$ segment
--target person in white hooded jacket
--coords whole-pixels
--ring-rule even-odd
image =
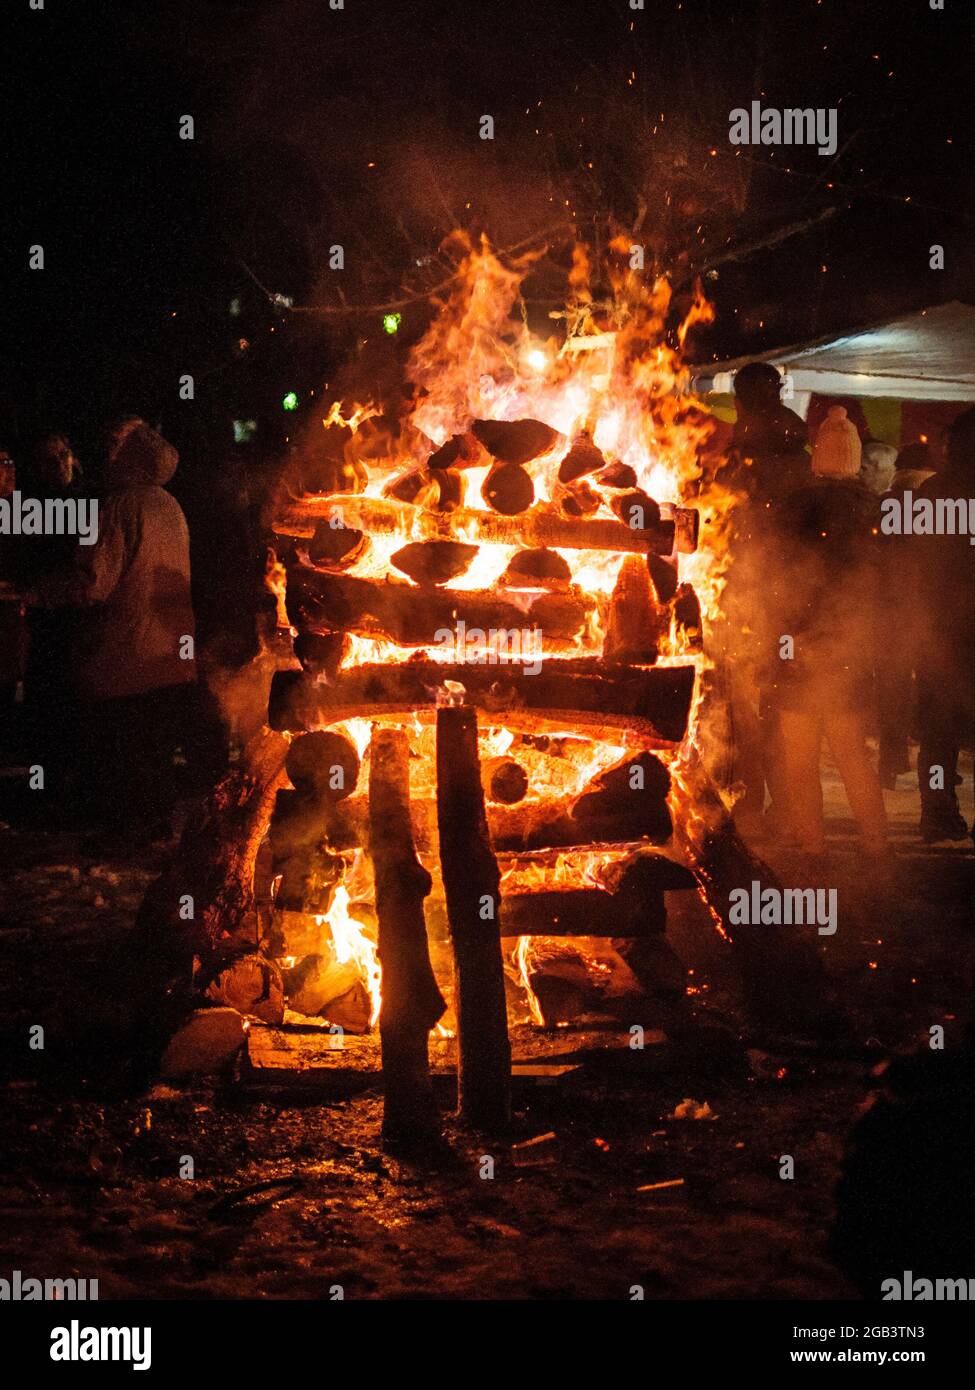
[[[68,607],[83,610],[75,667],[77,691],[82,704],[87,787],[102,822],[136,837],[159,829],[171,801],[173,752],[192,710],[196,693],[195,628],[191,599],[188,525],[178,501],[165,490],[179,463],[177,450],[145,422],[129,419],[116,433],[109,451],[99,509],[97,542],[79,548],[73,565],[44,577],[28,600],[47,608]]]

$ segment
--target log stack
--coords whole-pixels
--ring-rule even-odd
[[[429,965],[427,937],[448,926],[453,955],[461,1114],[475,1127],[496,1131],[508,1121],[509,1060],[503,944],[521,937],[610,938],[617,946],[659,940],[666,924],[664,893],[694,881],[659,849],[672,836],[668,774],[660,756],[685,738],[695,693],[695,665],[658,659],[691,607],[678,560],[697,546],[697,513],[649,498],[629,465],[604,456],[585,432],[569,440],[540,421],[480,421],[423,457],[365,459],[361,470],[317,470],[314,492],[295,490],[279,504],[272,524],[288,554],[287,606],[302,669],[277,673],[271,692],[268,724],[291,739],[291,790],[279,790],[271,830],[279,951],[304,958],[294,978],[297,999],[314,1000],[336,970],[309,950],[299,919],[325,915],[348,880],[350,847],[366,848],[375,876],[371,923],[392,993],[379,1014],[388,1090],[386,1127],[402,1138],[412,1111],[424,1133],[436,1128],[424,1079],[427,1035],[444,1004]],[[346,747],[347,720],[372,722],[368,779]],[[341,795],[322,776],[328,765],[347,770]],[[610,582],[584,583],[594,568]],[[589,865],[573,877],[573,856]]]

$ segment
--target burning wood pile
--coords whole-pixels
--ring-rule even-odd
[[[672,839],[671,763],[688,732],[697,695],[703,609],[718,593],[713,577],[700,596],[699,511],[681,505],[682,485],[695,477],[697,444],[704,434],[665,336],[666,287],[639,291],[619,331],[576,333],[563,348],[525,346],[523,329],[506,322],[520,279],[486,251],[471,252],[451,300],[412,356],[416,400],[398,419],[338,402],[303,449],[272,520],[287,567],[286,607],[300,669],[278,672],[272,686],[268,724],[292,739],[286,765],[291,787],[277,792],[265,866],[272,955],[283,965],[289,1007],[352,1031],[375,1024],[389,984],[380,881],[389,852],[376,827],[399,805],[400,872],[416,900],[391,912],[412,919],[413,954],[426,961],[428,936],[437,978],[420,968],[428,1012],[423,1027],[459,1028],[462,1080],[465,1046],[505,1051],[505,1004],[550,1027],[594,1014],[632,1023],[655,990],[684,991],[679,965],[663,944],[665,890],[695,886],[692,875],[657,849]],[[491,323],[471,320],[476,304]]]
[[[683,969],[664,941],[666,890],[712,885],[739,853],[716,795],[710,805],[687,790],[696,769],[692,733],[700,698],[704,619],[715,614],[721,587],[720,510],[695,495],[700,445],[709,433],[666,332],[670,290],[620,270],[616,304],[597,313],[584,290],[585,256],[575,258],[573,327],[563,345],[535,343],[511,315],[527,265],[507,267],[484,248],[469,250],[449,299],[410,357],[410,407],[393,414],[338,400],[298,451],[272,519],[287,586],[279,585],[279,613],[294,633],[295,667],[274,675],[267,718],[280,749],[247,824],[257,870],[233,899],[250,907],[264,955],[280,970],[282,1006],[348,1034],[380,1026],[388,1126],[394,1131],[433,1122],[426,1048],[431,1028],[457,1035],[461,1111],[480,1124],[504,1120],[510,1075],[509,1018],[555,1027],[584,1019],[653,1023],[655,999],[684,995]],[[684,849],[719,828],[710,876],[695,875],[661,849],[675,838]]]

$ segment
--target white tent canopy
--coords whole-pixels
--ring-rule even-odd
[[[955,301],[909,314],[869,328],[807,344],[781,349],[695,369],[694,384],[697,391],[730,391],[733,373],[750,360],[769,362],[791,378],[791,390],[798,395],[813,393],[829,396],[888,397],[906,400],[975,401],[975,307]]]

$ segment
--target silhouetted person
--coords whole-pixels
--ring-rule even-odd
[[[55,795],[64,811],[71,794],[71,774],[77,765],[78,721],[78,696],[74,676],[79,615],[71,610],[32,608],[28,616],[28,641],[24,686],[28,762],[44,767],[46,793]],[[39,500],[77,501],[85,495],[78,460],[66,435],[55,431],[41,437],[34,450],[31,473],[25,489]],[[27,591],[37,588],[47,576],[72,563],[78,548],[78,537],[68,533],[20,538],[19,579]]]
[[[875,649],[877,679],[880,746],[880,779],[883,787],[894,791],[898,776],[911,770],[909,746],[917,721],[917,698],[915,680],[917,653],[918,603],[914,585],[910,579],[910,536],[880,533],[880,598]],[[900,450],[896,457],[894,473],[882,500],[895,499],[902,501],[906,491],[916,492],[933,474],[931,452],[925,443],[913,443]],[[897,641],[890,641],[891,623],[896,624]]]
[[[759,701],[758,670],[766,642],[763,633],[768,554],[774,512],[783,497],[811,479],[806,423],[780,401],[782,378],[773,366],[755,362],[744,366],[734,377],[737,418],[727,467],[717,476],[745,498],[734,511],[725,607],[728,620],[729,648],[726,660],[734,762],[733,776],[744,788],[735,808],[736,821],[746,833],[764,830],[768,823],[778,829],[782,817],[781,755],[777,714]],[[764,812],[766,784],[772,804]]]
[[[919,602],[919,619],[917,667],[920,723],[918,774],[921,803],[920,833],[927,843],[964,840],[970,833],[959,807],[956,786],[959,749],[970,745],[975,731],[975,547],[969,534],[910,535],[911,569]],[[920,486],[915,496],[935,502],[939,499],[966,501],[975,497],[975,411],[973,407],[960,416],[948,430],[944,467]]]
[[[105,468],[96,544],[79,548],[73,566],[41,580],[34,597],[45,608],[71,607],[84,610],[76,674],[82,700],[87,790],[103,824],[132,840],[163,831],[174,794],[173,758],[195,702],[194,618],[190,596],[189,537],[180,504],[163,488],[175,472],[179,456],[173,447],[145,423],[130,419],[114,432]]]

